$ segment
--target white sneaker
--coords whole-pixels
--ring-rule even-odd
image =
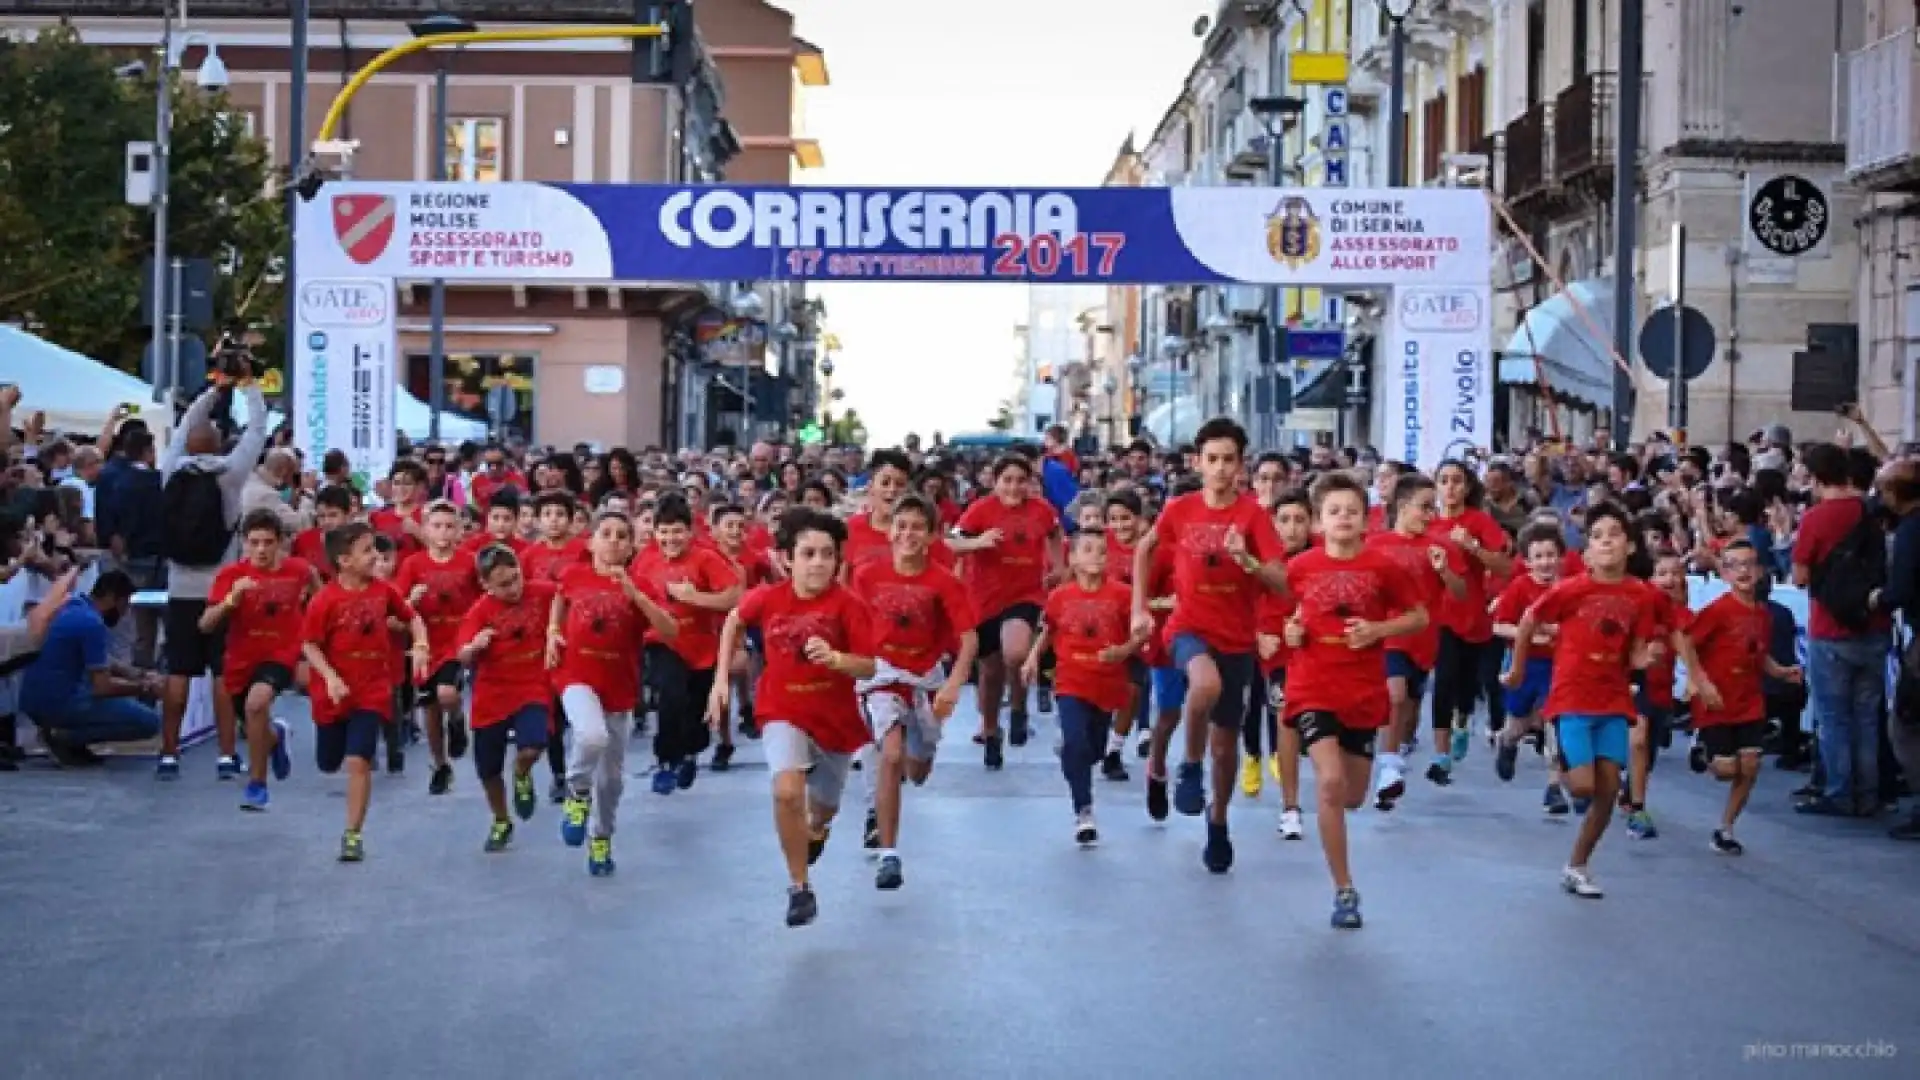
[[[1303,815],[1299,809],[1291,808],[1285,808],[1280,815],[1277,830],[1281,838],[1288,840],[1298,840],[1303,838]]]
[[[1082,848],[1091,848],[1098,845],[1098,831],[1092,809],[1087,809],[1079,812],[1076,816],[1076,825],[1074,833],[1075,842]]]
[[[1570,894],[1578,897],[1594,899],[1602,898],[1604,894],[1587,868],[1569,866],[1564,869],[1561,881],[1563,889]]]
[[[1399,755],[1390,754],[1380,757],[1375,785],[1375,794],[1377,799],[1391,801],[1401,797],[1405,791],[1405,783],[1402,761]]]

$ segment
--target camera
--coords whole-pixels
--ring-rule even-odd
[[[220,375],[229,380],[250,379],[259,377],[258,363],[251,350],[237,331],[230,329],[222,334],[213,354],[213,367]]]

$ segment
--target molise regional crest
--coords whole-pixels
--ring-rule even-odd
[[[1303,196],[1289,196],[1281,200],[1267,220],[1266,235],[1267,249],[1274,260],[1294,270],[1318,258],[1321,248],[1320,224],[1312,206]]]

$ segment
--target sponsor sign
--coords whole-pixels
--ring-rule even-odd
[[[1487,449],[1493,444],[1488,312],[1492,303],[1490,283],[1475,287],[1410,286],[1397,291],[1386,331],[1385,431],[1381,449],[1390,458],[1430,469],[1442,460],[1464,457],[1470,451]]]
[[[393,414],[396,397],[394,288],[391,280],[377,277],[300,279],[292,351],[300,367],[299,394],[293,405],[296,441],[311,461],[318,461],[329,449],[340,449],[348,455],[356,484],[368,491],[373,480],[384,477],[395,459],[397,426]]]

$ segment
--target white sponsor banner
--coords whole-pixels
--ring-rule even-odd
[[[1490,212],[1484,192],[1468,189],[1286,189],[1183,187],[1168,192],[1179,236],[1197,261],[1219,275],[1247,283],[1317,286],[1392,286],[1422,282],[1489,286]]]
[[[1490,448],[1493,440],[1489,343],[1491,287],[1406,286],[1396,291],[1385,337],[1385,430],[1380,449],[1385,456],[1429,469],[1448,458],[1463,458],[1469,450]]]
[[[606,232],[592,212],[572,195],[542,184],[460,183],[403,183],[336,181],[323,186],[318,197],[302,205],[296,231],[302,274],[385,277],[389,279],[596,280],[612,278],[612,256]]]
[[[395,385],[396,324],[394,286],[390,280],[374,277],[300,278],[293,340],[298,392],[293,403],[296,442],[316,470],[327,451],[339,448],[347,454],[357,484],[365,492],[389,471],[396,456]]]

